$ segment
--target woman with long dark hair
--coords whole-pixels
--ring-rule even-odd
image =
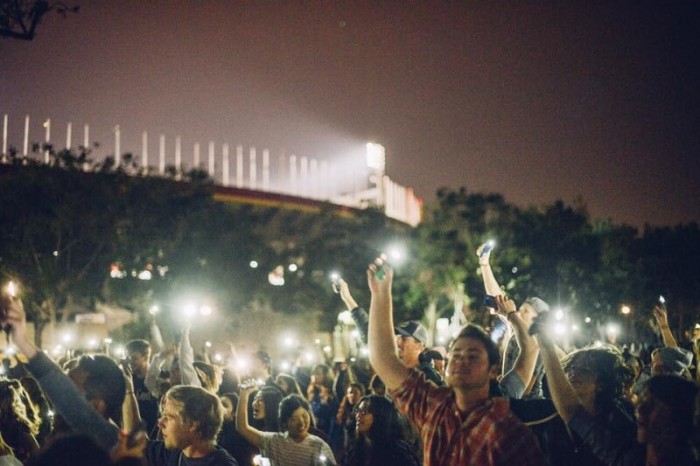
[[[390,400],[384,397],[375,395],[370,395],[362,398],[356,409],[356,423],[357,437],[355,443],[347,453],[343,466],[420,466],[420,462],[414,454],[405,439],[403,424],[400,420],[400,416],[396,408]]]
[[[263,386],[258,390],[253,399],[252,406],[252,418],[251,425],[259,430],[266,432],[279,432],[279,418],[278,411],[279,405],[282,399],[282,395],[278,389]]]

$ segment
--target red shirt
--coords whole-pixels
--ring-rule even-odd
[[[448,387],[438,387],[427,381],[422,373],[413,369],[409,376],[399,388],[391,392],[399,409],[405,414],[419,427],[422,439],[425,466],[498,465],[526,465],[541,466],[545,461],[534,435],[524,424],[511,413],[508,400],[504,398],[491,398],[465,415],[464,421],[456,404],[454,391]]]

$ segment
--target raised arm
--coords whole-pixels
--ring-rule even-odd
[[[339,293],[348,311],[350,311],[354,322],[358,330],[361,341],[366,345],[368,342],[368,316],[366,311],[361,307],[360,307],[352,296],[349,289],[347,282],[341,278],[338,281]]]
[[[2,326],[9,328],[14,342],[18,350],[28,358],[27,369],[37,381],[40,387],[54,407],[57,413],[62,415],[69,426],[76,432],[87,434],[95,438],[103,448],[109,449],[118,441],[118,428],[102,417],[88,401],[69,377],[52,361],[42,352],[35,347],[28,338],[26,330],[26,315],[21,301],[17,298],[10,298],[3,295],[0,307],[3,315]]]
[[[135,395],[133,382],[132,373],[128,364],[122,364],[121,368],[124,374],[126,391],[124,400],[122,404],[122,429],[129,431],[133,429],[138,424],[141,419],[137,400]]]
[[[371,300],[369,316],[369,343],[370,363],[384,383],[388,389],[394,389],[399,387],[409,375],[409,369],[404,366],[398,358],[394,335],[392,300],[391,288],[393,276],[393,271],[387,264],[383,265],[384,274],[382,278],[376,277],[379,263],[370,264],[367,273],[368,282],[371,293]]]
[[[179,348],[179,359],[180,371],[183,385],[188,385],[197,387],[201,387],[202,385],[194,367],[194,352],[190,342],[189,336],[191,325],[189,321],[184,328],[183,327]]]
[[[479,263],[482,275],[482,277],[485,289],[487,295],[495,296],[504,295],[493,273],[490,263],[490,250],[484,254],[483,250],[487,247],[487,243],[483,243],[477,250],[476,253],[479,259]]]
[[[248,413],[249,397],[251,393],[257,390],[257,387],[255,385],[242,387],[239,393],[239,400],[236,415],[236,429],[248,442],[257,448],[262,448],[262,436],[260,431],[249,425],[248,418]]]
[[[553,402],[559,414],[565,422],[569,422],[579,408],[580,410],[583,406],[567,377],[564,371],[552,340],[545,334],[543,328],[536,336],[541,353],[549,388]]]
[[[501,295],[497,295],[496,300],[500,313],[505,315],[513,328],[517,342],[521,350],[511,370],[516,372],[522,381],[525,387],[529,386],[535,369],[539,348],[534,336],[529,335],[527,325],[522,319],[516,309],[515,303],[511,299],[506,299]]]
[[[664,344],[667,347],[677,347],[678,345],[668,323],[668,317],[667,308],[660,306],[655,306],[653,310],[654,316],[660,328],[661,333]]]

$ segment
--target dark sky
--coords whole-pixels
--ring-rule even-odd
[[[34,41],[0,40],[0,113],[10,115],[10,132],[20,147],[23,115],[31,114],[37,141],[43,134],[39,123],[50,116],[55,137],[65,140],[65,121],[74,121],[74,140],[81,141],[83,121],[91,125],[91,138],[112,147],[111,126],[121,124],[124,150],[140,151],[140,132],[149,130],[154,155],[157,133],[182,134],[184,145],[211,140],[264,147],[316,157],[337,157],[370,139],[386,146],[388,175],[400,183],[412,187],[429,202],[439,186],[503,193],[507,200],[525,206],[583,197],[594,217],[641,226],[646,222],[658,225],[700,220],[700,2],[616,1],[439,2],[367,1],[217,1],[69,0],[82,5],[78,15],[46,17]]]

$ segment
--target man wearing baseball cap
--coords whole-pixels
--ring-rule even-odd
[[[425,374],[427,379],[439,386],[444,386],[445,384],[442,378],[433,365],[431,358],[425,358],[421,361],[421,354],[425,351],[428,338],[428,331],[420,322],[414,320],[403,323],[395,328],[396,343],[398,352],[398,357],[407,368],[416,368]]]

